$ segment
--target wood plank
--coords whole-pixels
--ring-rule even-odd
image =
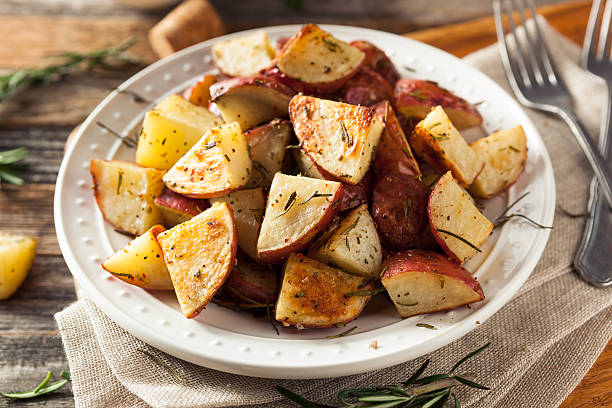
[[[493,17],[485,17],[473,21],[420,31],[406,34],[407,37],[429,44],[446,51],[458,57],[462,57],[487,46],[493,44],[497,41]],[[551,6],[545,6],[538,8],[538,12],[544,16],[556,29],[578,44],[582,44],[592,1],[580,1]]]

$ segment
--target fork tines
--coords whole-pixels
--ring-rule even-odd
[[[603,67],[597,67],[597,62],[604,62],[608,71],[610,62],[612,62],[611,52],[612,34],[611,26],[612,16],[612,1],[599,0],[595,0],[591,9],[591,13],[587,27],[582,56],[582,65],[592,71]],[[610,75],[609,70],[606,74]]]

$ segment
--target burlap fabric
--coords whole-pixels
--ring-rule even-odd
[[[465,370],[476,373],[479,381],[493,388],[488,392],[462,388],[458,390],[464,407],[557,407],[585,375],[612,335],[612,291],[593,288],[580,280],[572,270],[571,264],[585,219],[567,217],[558,211],[554,221],[554,228],[543,256],[529,280],[513,300],[480,327],[459,340],[426,357],[382,370],[359,375],[331,379],[298,381],[281,381],[238,376],[196,366],[174,358],[148,346],[121,329],[100,311],[86,296],[56,316],[72,374],[75,402],[78,407],[213,407],[254,405],[264,407],[292,406],[275,392],[274,386],[278,384],[288,387],[316,401],[334,403],[337,390],[347,387],[360,387],[401,382],[427,357],[431,358],[430,373],[448,369],[459,358],[489,341],[493,343],[489,350],[465,366]],[[557,119],[540,113],[528,112],[541,133],[552,159],[557,187],[557,204],[574,212],[584,212],[591,172],[567,127]],[[604,94],[603,85],[577,67],[579,48],[546,25],[544,33],[561,71],[576,99],[577,112],[594,135],[597,131]],[[497,47],[491,46],[465,58],[466,62],[479,69],[508,89]],[[147,349],[169,364],[186,382],[179,381],[143,353],[135,350]]]

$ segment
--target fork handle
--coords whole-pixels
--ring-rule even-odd
[[[612,208],[612,178],[610,169],[595,143],[584,126],[574,113],[566,109],[561,109],[558,113],[566,122],[576,137],[578,143],[586,157],[594,172],[594,175],[600,183],[600,188],[609,207]]]
[[[597,179],[593,178],[590,185],[590,196],[588,206],[589,216],[586,220],[585,227],[580,245],[574,259],[574,265],[583,279],[595,286],[602,287],[612,285],[612,265],[610,261],[610,254],[612,247],[612,214],[606,202],[602,196],[602,192]],[[608,91],[607,110],[603,110],[603,114],[599,142],[599,147],[606,157],[611,157],[612,144],[610,140],[612,136],[612,83],[608,82],[607,87]]]

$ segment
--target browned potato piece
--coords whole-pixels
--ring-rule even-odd
[[[385,79],[375,72],[368,68],[361,67],[357,73],[347,81],[343,89],[342,95],[342,101],[350,104],[368,106],[372,106],[386,100],[391,102],[394,98],[393,89]]]
[[[203,137],[162,177],[166,187],[182,195],[195,198],[207,198],[223,196],[246,185],[251,174],[252,164],[246,140],[237,122],[233,122],[208,130]]]
[[[285,326],[295,326],[299,328],[322,328],[347,323],[357,318],[372,296],[346,296],[354,292],[364,292],[372,291],[375,287],[374,281],[365,279],[328,266],[301,254],[291,254],[285,265],[282,284],[275,310],[275,318]]]
[[[416,153],[426,161],[435,169],[442,173],[450,170],[455,178],[462,186],[467,187],[474,181],[484,166],[484,161],[474,152],[451,122],[442,107],[437,106],[416,126],[410,138],[410,144]]]
[[[256,31],[256,32],[236,38],[231,39],[215,43],[212,48],[213,59],[215,64],[223,74],[230,76],[245,76],[254,75],[271,64],[275,56],[275,51],[271,44],[265,31]]]
[[[396,115],[389,101],[385,101],[374,106],[374,109],[379,119],[383,122],[385,127],[378,144],[374,161],[374,172],[379,176],[392,175],[396,174],[419,178],[421,174],[418,164],[413,155],[412,151]]]
[[[157,236],[180,305],[183,313],[187,318],[192,318],[198,315],[223,284],[234,266],[238,240],[236,227],[231,208],[225,203],[215,205],[188,221],[162,233]]]
[[[110,161],[99,159],[93,159],[90,164],[90,171],[93,178],[94,188],[94,194],[99,208],[106,220],[119,230],[136,235],[144,234],[152,225],[164,223],[161,212],[154,203],[155,198],[161,194],[163,187],[162,177],[165,172],[157,169],[141,167],[135,163],[114,160]]]
[[[249,146],[253,167],[251,177],[246,187],[269,187],[276,172],[281,171],[287,150],[286,147],[290,142],[292,134],[292,127],[290,121],[275,119],[269,123],[249,130],[245,133],[245,137]]]
[[[365,53],[365,59],[363,63],[363,66],[367,67],[374,71],[386,80],[391,86],[395,86],[396,82],[400,79],[400,75],[386,53],[374,45],[364,40],[359,40],[353,41],[350,44]]]
[[[273,263],[278,262],[287,257],[290,253],[300,251],[307,247],[330,223],[337,209],[342,193],[342,185],[338,182],[286,175],[277,172],[273,180],[268,197],[267,206],[257,245],[259,261],[263,263]]]
[[[460,130],[480,125],[483,121],[475,106],[445,89],[440,87],[437,83],[423,80],[405,78],[398,81],[395,85],[395,89],[396,107],[399,114],[408,118],[424,119],[431,109],[437,106],[441,106],[448,115],[451,121],[456,128]]]
[[[261,265],[251,261],[247,256],[237,256],[237,262],[222,289],[223,294],[228,297],[239,303],[250,303],[245,298],[264,304],[268,303],[273,305],[277,298],[278,275],[276,270],[269,265]]]
[[[478,210],[469,194],[460,186],[452,176],[451,172],[447,172],[436,184],[430,195],[428,206],[429,223],[433,234],[439,244],[448,255],[462,264],[477,252],[480,247],[485,243],[493,228],[493,224]]]
[[[484,296],[482,289],[478,281],[473,278],[471,274],[456,263],[438,253],[419,250],[410,250],[388,257],[383,264],[384,273],[381,279],[382,283],[401,316],[405,318],[421,314],[446,310],[483,300]]]
[[[352,184],[358,184],[369,169],[374,150],[377,145],[383,129],[383,124],[378,119],[372,109],[308,96],[298,95],[291,99],[289,110],[295,133],[303,149],[316,164],[331,175],[345,182]]]
[[[427,223],[426,212],[429,189],[416,179],[408,176],[388,175],[377,179],[374,186],[372,201],[372,215],[383,243],[387,247],[396,251],[408,249],[418,240]]]
[[[494,133],[471,144],[472,149],[485,161],[485,166],[474,182],[470,187],[470,192],[476,196],[482,198],[489,198],[505,190],[512,185],[516,181],[523,170],[527,159],[527,142],[525,134],[521,126],[518,126],[507,130]]]
[[[364,53],[344,42],[337,39],[314,24],[305,24],[302,29],[287,41],[277,56],[275,62],[280,71],[290,78],[302,82],[306,90],[326,92],[331,92],[342,87],[346,82],[360,67],[365,57]]]
[[[154,290],[173,290],[172,282],[162,254],[162,252],[156,237],[166,229],[160,225],[155,225],[144,234],[136,238],[107,259],[102,263],[102,267],[111,274],[117,278],[127,283],[147,289]]]
[[[201,78],[194,84],[183,92],[183,97],[193,104],[203,107],[207,108],[211,98],[210,93],[210,86],[216,82],[216,75],[205,75]]]
[[[172,227],[188,220],[206,209],[210,206],[209,202],[206,200],[190,198],[176,193],[169,189],[165,188],[162,192],[154,201],[155,204],[162,214],[164,219],[164,224],[168,227]]]

